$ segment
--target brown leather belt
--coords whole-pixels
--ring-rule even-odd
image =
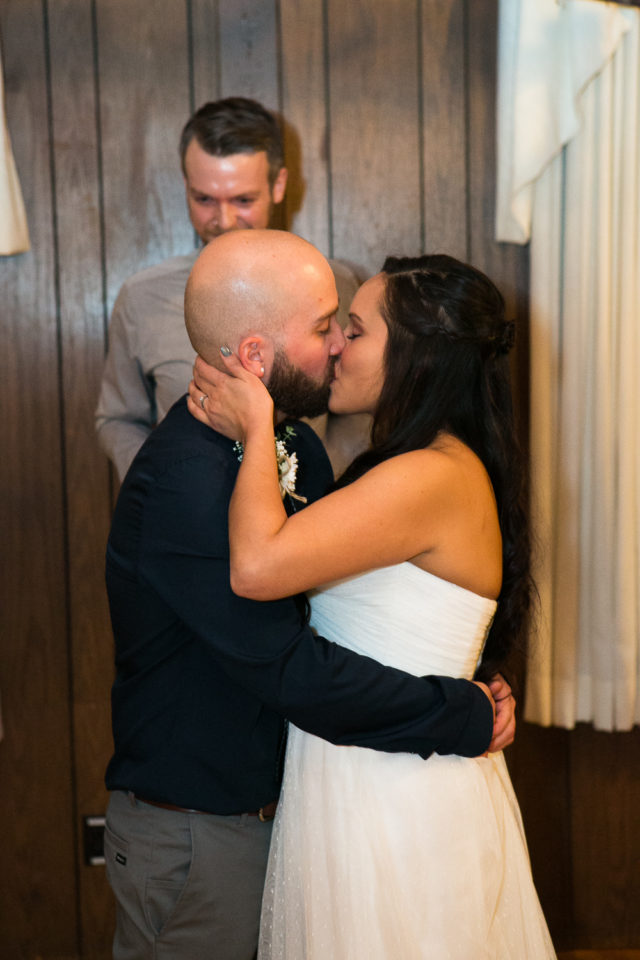
[[[207,811],[201,811],[196,809],[186,808],[169,803],[149,800],[136,795],[135,799],[152,806],[172,811],[191,814],[202,814],[206,815]],[[247,813],[248,816],[257,816],[262,822],[266,822],[270,821],[274,818],[278,801],[276,800],[262,807],[257,811],[252,811]]]

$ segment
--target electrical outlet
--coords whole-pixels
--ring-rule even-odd
[[[83,821],[84,861],[86,865],[92,866],[105,865],[104,846],[104,839],[105,815],[95,815],[93,816],[84,816]]]

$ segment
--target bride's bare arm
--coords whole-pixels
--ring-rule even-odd
[[[438,525],[428,519],[438,513],[440,505],[448,513],[442,493],[432,479],[425,479],[422,467],[427,452],[412,453],[380,465],[352,484],[331,494],[283,521],[275,507],[278,496],[274,469],[266,470],[267,444],[248,438],[245,455],[230,507],[231,578],[234,592],[257,599],[271,599],[306,590],[326,582],[364,571],[408,560],[428,551],[432,544],[430,529]]]
[[[449,454],[436,449],[414,451],[380,464],[355,482],[287,518],[279,491],[273,431],[259,395],[267,392],[254,376],[246,372],[235,356],[225,362],[232,377],[216,372],[216,384],[199,379],[190,389],[190,410],[198,417],[244,443],[243,457],[230,508],[231,581],[235,593],[264,601],[290,595],[345,576],[413,558],[428,551],[437,542],[461,496],[461,473]],[[199,390],[208,391],[203,411],[198,401]]]

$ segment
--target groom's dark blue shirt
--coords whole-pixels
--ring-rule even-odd
[[[133,791],[140,797],[224,815],[256,810],[278,796],[284,719],[335,743],[359,745],[392,752],[480,754],[487,748],[493,728],[490,703],[478,688],[464,680],[413,677],[314,636],[295,598],[263,603],[234,596],[229,585],[228,506],[239,465],[233,443],[192,418],[182,398],[149,437],[126,475],[117,503],[107,548],[106,577],[115,642],[116,676],[111,696],[115,750],[106,775],[107,788]],[[331,469],[322,445],[311,429],[299,423],[286,447],[297,452],[299,463],[297,491],[311,500],[322,495],[331,479]]]

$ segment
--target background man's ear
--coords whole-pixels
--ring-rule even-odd
[[[274,182],[272,190],[272,202],[275,204],[279,204],[283,200],[286,188],[288,176],[287,168],[282,167],[279,172]]]

